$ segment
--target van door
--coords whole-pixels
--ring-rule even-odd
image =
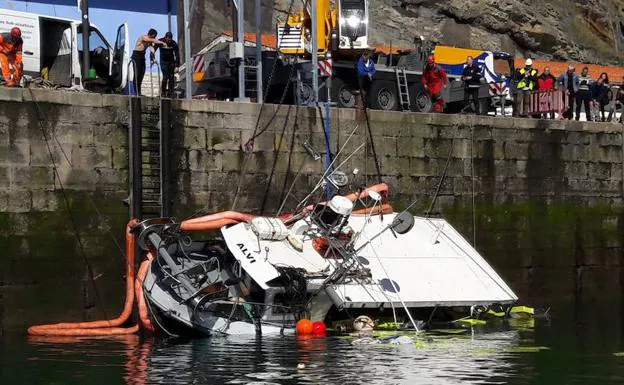
[[[128,68],[130,60],[130,45],[128,27],[127,22],[119,26],[112,57],[111,72],[113,82],[112,87],[118,90],[122,90],[126,87],[128,80]]]

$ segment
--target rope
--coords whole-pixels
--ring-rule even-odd
[[[476,215],[475,194],[475,175],[474,158],[474,154],[473,150],[474,146],[474,127],[475,126],[471,125],[471,160],[472,194],[472,209],[473,245],[476,249]]]
[[[364,108],[364,112],[367,128],[368,133],[370,140],[371,149],[373,157],[375,164],[378,180],[379,183],[383,182],[382,181],[382,177],[381,170],[378,159],[377,155],[374,141],[371,128],[367,110],[367,109],[366,105]]]
[[[287,117],[285,118],[278,145],[278,147],[275,151],[271,171],[268,180],[266,184],[264,193],[262,201],[260,213],[264,214],[265,209],[270,187],[271,187],[271,183],[276,169],[277,161],[278,160],[283,141],[283,137],[285,133],[288,123],[288,115],[291,106],[288,106]]]
[[[49,143],[41,117],[38,105],[34,96],[32,89],[28,88],[32,99],[34,103],[40,129],[45,142],[49,157],[53,167],[54,172],[59,184],[60,189],[67,213],[68,213],[75,237],[78,243],[80,252],[86,266],[89,279],[93,286],[96,298],[99,303],[102,313],[105,319],[108,319],[99,291],[96,284],[92,267],[86,255],[85,248],[79,233],[77,223],[72,211],[70,203],[65,190]]]
[[[43,131],[43,114],[31,88],[28,88],[30,94],[34,104],[36,110],[37,118],[39,124]],[[73,165],[63,147],[59,141],[56,135],[54,130],[52,130],[52,135],[62,154],[65,160],[69,166],[73,169]],[[112,232],[108,227],[106,231],[107,232],[123,258],[125,259],[126,257],[125,253]],[[97,217],[100,219],[104,217],[93,200],[90,195],[86,195],[88,201],[96,213]],[[60,185],[60,178],[56,169],[56,165],[52,164],[55,168],[56,175],[59,180]],[[45,133],[46,132],[42,131],[45,140]]]
[[[249,140],[243,146],[245,152],[249,153],[253,150],[254,140],[260,135],[266,131],[275,117],[285,98],[292,77],[292,73],[294,69],[294,65],[291,65],[290,72],[288,79],[277,108],[267,124],[258,132],[261,117],[268,95],[268,90],[272,84],[273,78],[277,65],[277,56],[276,56],[267,82],[266,89],[264,93],[253,134]],[[236,205],[241,188],[243,179],[247,169],[249,157],[245,157],[233,201],[232,202],[231,210],[235,210]],[[287,19],[291,14],[295,0],[291,0],[287,13]],[[279,41],[276,48],[276,53],[278,53],[281,45]]]
[[[296,131],[298,127],[298,105],[296,105],[295,120],[293,126],[293,130],[290,145],[288,159],[284,180],[280,194],[279,202],[285,202],[286,196],[285,194],[287,185],[288,175],[289,170],[290,172],[292,161],[292,157],[294,149],[296,135]],[[305,162],[302,162],[302,164],[295,175],[295,181],[302,169]],[[284,203],[282,203],[278,211],[278,217],[280,214]]]
[[[425,218],[429,218],[430,213],[436,201],[443,182],[446,176],[447,172],[450,162],[453,150],[453,147],[451,143],[449,154],[447,158],[447,161],[439,182],[436,189],[434,196],[426,213]],[[405,210],[403,211],[407,211],[416,202],[414,202]]]

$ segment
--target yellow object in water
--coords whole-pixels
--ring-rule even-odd
[[[489,315],[496,317],[502,318],[505,317],[506,313],[504,312],[497,312],[493,310],[489,309],[488,310],[486,314]]]
[[[377,325],[376,324],[376,329],[381,330],[394,330],[399,329],[402,325],[401,323],[397,322],[385,322]]]
[[[533,308],[526,306],[513,306],[510,310],[510,316],[513,318],[529,318],[533,317],[535,312]]]
[[[615,356],[618,357],[624,357],[624,352],[617,352],[612,354]]]
[[[462,324],[474,326],[475,325],[485,325],[487,322],[484,320],[475,319],[471,318],[466,318],[468,319],[462,319],[457,321]]]

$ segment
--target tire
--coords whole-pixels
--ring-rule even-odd
[[[356,100],[355,96],[350,87],[348,87],[342,79],[336,77],[332,78],[331,93],[332,101],[337,103],[338,107],[347,108],[354,108],[356,105]]]
[[[433,105],[430,97],[426,90],[422,86],[418,85],[413,85],[409,87],[410,100],[411,104],[410,109],[415,112],[431,112]]]
[[[386,81],[374,81],[370,90],[370,102],[373,109],[385,110],[388,111],[398,110],[399,102],[396,88],[396,84]]]
[[[302,82],[298,88],[297,86],[297,100],[300,106],[306,106],[311,104],[313,100],[313,92],[312,85],[308,83],[304,82]]]

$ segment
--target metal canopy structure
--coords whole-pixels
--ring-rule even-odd
[[[177,4],[176,0],[97,0],[89,0],[89,7],[94,8],[116,10],[134,12],[169,15],[167,14],[176,15],[177,11]],[[15,2],[32,3],[37,3],[50,5],[73,6],[77,7],[77,0],[14,0]]]

